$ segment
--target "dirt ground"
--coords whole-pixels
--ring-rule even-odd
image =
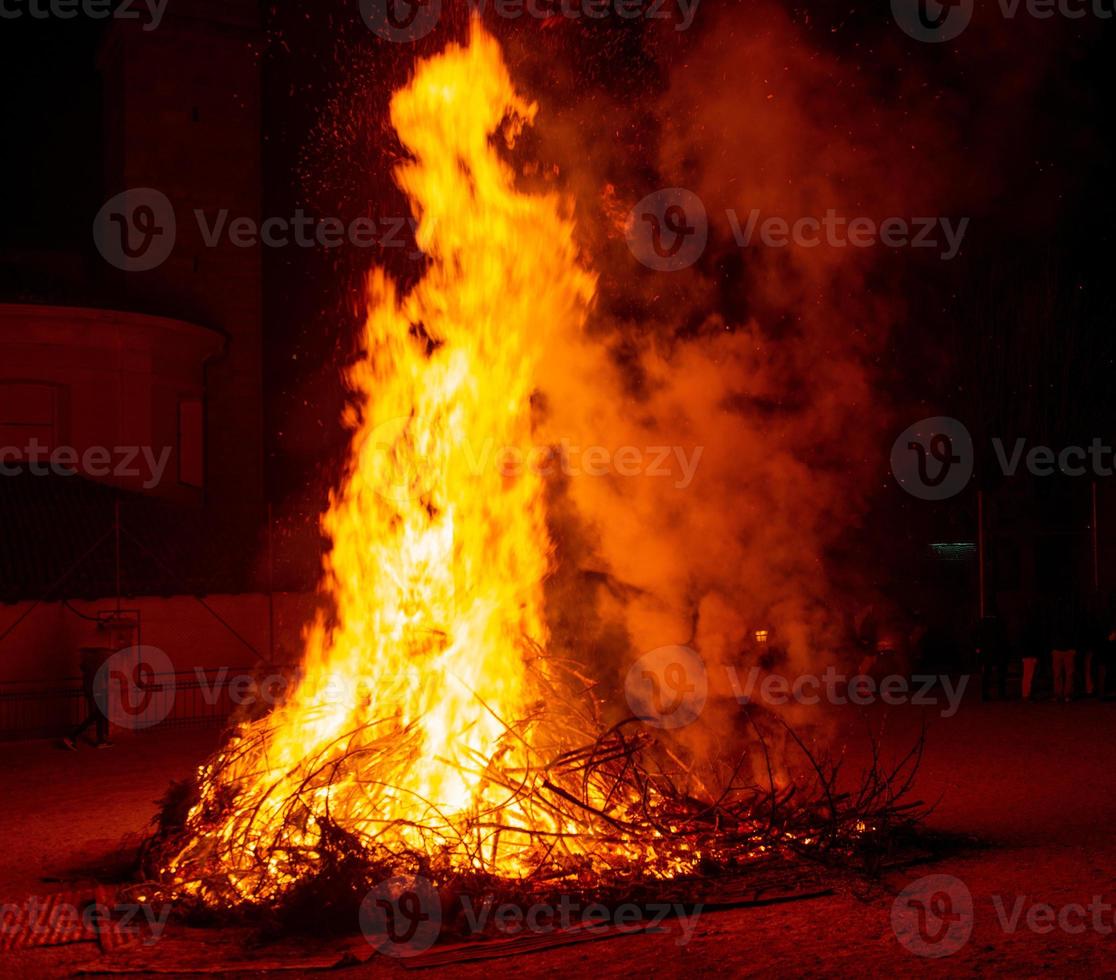
[[[677,923],[663,933],[630,935],[512,958],[421,971],[421,975],[463,977],[582,975],[600,976],[824,976],[880,974],[1049,976],[1116,975],[1113,915],[1096,902],[1116,903],[1116,777],[1112,763],[1116,737],[1116,704],[1082,701],[1071,705],[965,702],[955,716],[941,719],[935,709],[893,708],[872,718],[886,724],[890,745],[910,744],[924,718],[931,724],[918,786],[922,799],[942,799],[929,821],[930,828],[977,837],[984,843],[947,859],[890,874],[876,886],[788,904],[703,913],[687,942]],[[180,730],[121,737],[112,750],[66,753],[45,742],[6,744],[0,754],[0,902],[15,902],[62,886],[45,878],[64,879],[148,824],[169,781],[186,776],[215,743],[215,731]],[[0,972],[7,977],[49,977],[112,968],[91,942],[0,955]],[[951,955],[918,956],[896,936],[908,937],[918,904],[928,900],[953,923],[944,938],[930,920],[922,949]],[[408,972],[398,960],[375,954],[366,963],[334,971],[344,976],[401,976]],[[895,896],[912,882],[931,874],[953,876],[935,883],[894,919]],[[844,726],[851,756],[856,754],[861,721],[849,716]],[[184,939],[171,925],[164,936],[168,965]],[[235,933],[209,936],[219,951],[240,941]],[[971,894],[972,915],[967,919],[958,890]],[[1035,903],[1051,905],[1051,922]],[[941,905],[943,886],[951,898]]]

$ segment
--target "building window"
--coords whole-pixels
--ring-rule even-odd
[[[25,458],[28,450],[34,443],[48,451],[56,448],[58,437],[58,413],[59,392],[57,386],[51,384],[20,381],[0,381],[0,448],[16,450]]]

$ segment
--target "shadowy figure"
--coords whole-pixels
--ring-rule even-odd
[[[1105,695],[1110,642],[1109,637],[1113,630],[1111,619],[1109,599],[1098,592],[1091,595],[1082,619],[1082,676],[1086,696],[1097,696],[1103,699]]]
[[[859,667],[859,673],[879,680],[887,676],[909,677],[911,670],[911,640],[913,635],[920,643],[924,637],[923,633],[915,633],[914,624],[909,616],[892,603],[881,602],[864,606],[854,619],[853,627],[856,640],[862,651]]]
[[[1035,701],[1033,690],[1034,681],[1040,657],[1044,656],[1049,648],[1050,626],[1051,615],[1049,609],[1042,609],[1037,604],[1031,610],[1024,636],[1021,638],[1020,647],[1022,664],[1021,697],[1024,701]]]
[[[109,719],[103,707],[106,703],[107,679],[101,668],[115,652],[111,647],[85,647],[80,649],[80,664],[83,692],[86,705],[86,717],[63,740],[64,747],[72,751],[76,751],[79,739],[91,726],[95,726],[95,747],[100,748],[110,747],[113,743],[109,740]]]
[[[1063,593],[1055,599],[1052,609],[1049,640],[1050,644],[1054,699],[1068,703],[1073,698],[1076,655],[1081,640],[1081,625],[1080,612],[1075,597]]]
[[[1003,622],[993,610],[978,621],[974,642],[975,651],[981,674],[981,694],[983,700],[990,700],[993,695],[993,688],[999,700],[1006,700],[1007,694],[1008,646],[1006,633]]]
[[[1095,655],[1095,684],[1098,697],[1103,700],[1109,700],[1108,679],[1116,662],[1116,610],[1116,604],[1110,594],[1101,608],[1101,612],[1097,634],[1097,647]]]

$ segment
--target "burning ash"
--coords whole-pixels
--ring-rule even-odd
[[[885,784],[852,802],[830,795],[825,806],[794,800],[794,787],[757,787],[751,773],[710,786],[681,749],[606,703],[581,658],[549,636],[547,602],[557,558],[551,530],[560,505],[540,466],[477,466],[477,456],[493,447],[527,460],[554,434],[620,428],[623,406],[593,404],[569,389],[615,370],[585,334],[599,282],[576,246],[572,204],[559,195],[521,191],[505,153],[537,111],[515,91],[497,43],[474,24],[469,42],[424,61],[391,102],[391,121],[412,158],[396,169],[396,180],[411,200],[427,265],[423,278],[405,294],[382,270],[370,275],[363,357],[348,374],[356,398],[347,420],[354,431],[349,470],[323,521],[332,544],[323,582],[333,609],[308,627],[301,679],[288,701],[263,718],[241,725],[202,770],[189,816],[158,844],[160,878],[178,895],[218,908],[279,904],[297,891],[350,875],[354,888],[386,875],[419,871],[437,880],[478,876],[507,881],[640,881],[726,867],[778,846],[830,846],[869,813],[895,804]],[[635,581],[665,517],[647,498],[626,509],[602,483],[602,499],[576,501],[590,515],[614,514],[612,554],[621,575]],[[721,341],[716,350],[745,373],[762,374],[764,357],[743,337]],[[690,374],[687,411],[718,408],[698,372]],[[734,615],[724,601],[700,599],[703,630]],[[717,513],[717,500],[693,499],[686,506],[693,515]]]

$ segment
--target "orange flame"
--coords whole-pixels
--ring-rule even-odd
[[[216,853],[242,897],[264,898],[283,883],[289,853],[315,846],[324,818],[377,843],[441,853],[467,868],[484,842],[477,827],[486,812],[500,811],[500,823],[531,829],[540,820],[485,776],[493,764],[514,771],[528,765],[540,694],[528,665],[548,643],[542,593],[551,558],[541,475],[531,466],[511,474],[475,462],[487,446],[532,452],[531,398],[550,341],[579,334],[595,291],[595,278],[579,261],[569,209],[558,197],[522,193],[492,140],[502,129],[509,143],[537,111],[516,94],[497,43],[474,22],[469,42],[420,63],[412,82],[393,96],[390,119],[413,158],[397,167],[396,178],[411,200],[428,266],[422,280],[404,296],[381,269],[371,274],[364,357],[348,374],[358,397],[348,420],[355,430],[349,472],[322,523],[332,542],[323,580],[335,608],[334,619],[319,618],[307,631],[303,676],[290,698],[269,716],[241,730],[202,776],[202,798],[190,818],[218,810],[218,801],[236,793],[236,805],[216,830],[206,831],[175,862],[183,867],[204,848]],[[488,866],[512,875],[522,870],[515,847],[489,844]]]

